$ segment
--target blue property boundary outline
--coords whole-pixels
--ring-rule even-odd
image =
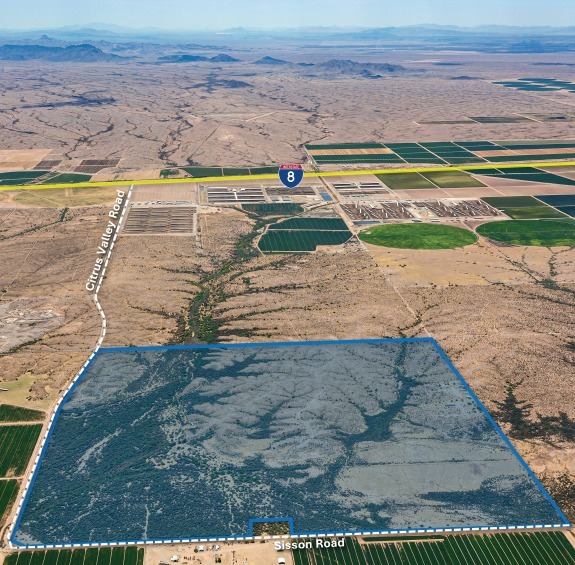
[[[337,537],[363,535],[381,535],[474,532],[568,528],[572,525],[567,518],[501,429],[434,338],[430,337],[416,337],[414,338],[388,338],[341,340],[300,341],[251,343],[190,344],[175,346],[142,346],[101,348],[93,354],[76,377],[59,404],[54,414],[44,442],[15,521],[9,536],[9,543],[16,549],[43,549],[81,547],[99,547],[180,543],[230,541],[245,541],[267,539],[300,539],[322,537]],[[197,349],[237,349],[259,347],[265,347],[366,344],[401,343],[409,343],[425,342],[431,343],[444,361],[460,382],[487,419],[556,512],[562,523],[550,524],[528,524],[482,525],[455,527],[388,529],[373,531],[358,530],[352,531],[326,531],[298,533],[294,531],[294,522],[292,517],[249,519],[249,534],[245,536],[218,536],[195,538],[182,538],[139,540],[114,540],[106,542],[72,542],[45,544],[24,544],[15,540],[18,529],[57,421],[62,409],[96,357],[103,352],[167,351]],[[269,536],[253,536],[254,524],[263,522],[289,522],[290,534]]]

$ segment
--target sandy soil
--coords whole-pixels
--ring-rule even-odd
[[[436,338],[489,409],[504,399],[506,383],[522,381],[516,391],[518,398],[533,403],[533,414],[557,415],[560,410],[575,418],[575,407],[567,401],[572,385],[573,354],[568,345],[574,338],[575,250],[494,246],[482,239],[476,244],[461,249],[444,251],[414,251],[368,246],[368,252],[323,252],[302,256],[259,256],[235,268],[219,279],[217,289],[224,298],[213,303],[212,315],[219,325],[219,339],[226,341],[269,341],[358,338],[409,335],[431,335]],[[249,230],[249,221],[236,211],[228,214],[202,214],[200,243],[181,238],[121,238],[102,293],[102,302],[109,316],[109,344],[167,343],[173,336],[178,309],[185,309],[197,291],[197,281],[229,258],[234,240]],[[536,441],[532,449],[517,445],[527,458],[536,457],[538,469],[549,470],[566,465],[575,474],[575,467],[569,445],[552,447]],[[544,454],[553,453],[548,468],[540,462],[539,447]],[[546,288],[541,282],[552,279],[559,288]]]
[[[312,76],[304,69],[259,67],[247,62],[264,53],[237,53],[246,63],[222,64],[215,67],[200,63],[180,65],[142,65],[136,63],[85,65],[22,62],[2,64],[4,111],[0,117],[3,133],[2,148],[34,150],[16,158],[23,165],[42,158],[61,159],[65,164],[77,165],[81,159],[122,158],[117,174],[133,168],[154,171],[173,164],[230,165],[255,165],[306,160],[303,143],[382,140],[401,141],[451,139],[491,139],[572,138],[572,124],[528,122],[500,124],[419,124],[427,120],[459,120],[468,116],[504,116],[516,113],[571,113],[575,104],[570,94],[522,92],[491,84],[492,80],[543,72],[532,68],[532,55],[472,54],[449,53],[441,56],[458,65],[453,68],[436,66],[420,52],[384,51],[380,53],[332,49],[328,51],[292,49],[275,50],[271,45],[265,54],[293,60],[312,62],[336,58],[398,63],[409,69],[396,77],[377,80],[361,79],[355,76]],[[250,86],[240,88],[207,87],[210,78],[243,81]],[[105,103],[78,105],[78,96],[91,97],[95,91]],[[557,79],[571,78],[567,67],[554,67],[553,74]],[[571,54],[552,54],[553,60],[574,61]],[[5,165],[11,158],[8,153],[0,155]],[[472,76],[473,80],[452,80],[458,76]],[[100,77],[108,77],[104,86]],[[106,170],[100,178],[109,178]]]
[[[0,362],[0,387],[11,389],[4,398],[17,404],[46,407],[81,366],[95,344],[100,331],[100,319],[84,286],[87,276],[91,270],[102,229],[106,222],[106,207],[93,207],[70,211],[62,222],[58,222],[62,212],[56,209],[28,209],[0,210],[0,228],[4,237],[0,242],[0,308],[4,313],[0,320]]]
[[[456,69],[434,67],[420,62],[426,54],[396,52],[355,57],[405,64],[411,72],[386,81],[304,76],[300,73],[224,64],[217,70],[218,78],[242,78],[252,86],[236,89],[198,87],[212,71],[199,64],[162,66],[126,64],[118,66],[17,63],[3,63],[0,169],[34,166],[41,158],[61,159],[70,166],[82,159],[122,157],[121,174],[133,168],[150,172],[175,164],[260,165],[306,159],[303,143],[382,140],[401,141],[451,139],[557,139],[573,137],[571,123],[546,123],[419,125],[418,120],[457,120],[469,116],[570,112],[575,104],[572,95],[520,92],[490,84],[491,80],[542,73],[532,67],[531,56],[450,54],[444,57],[460,64]],[[433,335],[489,409],[504,398],[506,383],[519,383],[515,394],[533,405],[532,413],[555,416],[561,411],[574,418],[573,390],[575,297],[575,251],[493,247],[484,241],[459,251],[425,252],[371,248],[366,252],[319,253],[301,257],[256,257],[233,267],[209,287],[218,299],[206,306],[218,325],[219,339],[230,341],[321,339],[422,335]],[[100,333],[100,320],[83,286],[93,263],[106,212],[103,206],[71,210],[60,223],[61,209],[18,208],[27,203],[0,192],[0,308],[9,313],[0,320],[0,346],[9,350],[38,339],[0,358],[0,387],[9,388],[0,400],[46,409],[83,363]],[[221,268],[232,257],[236,242],[251,230],[251,222],[238,212],[201,214],[199,237],[120,237],[100,297],[110,325],[105,345],[144,345],[170,342],[198,291],[198,281]],[[516,447],[540,476],[566,471],[575,478],[574,443],[515,440]],[[75,96],[96,90],[116,102],[89,106],[65,105]],[[418,192],[417,197],[458,196],[475,196],[474,188]],[[520,194],[526,183],[501,181],[490,194]],[[171,556],[158,546],[146,554],[152,564]],[[138,199],[161,199],[169,194],[152,189],[140,191]],[[573,61],[573,55],[550,54],[537,59]],[[266,544],[253,544],[240,550],[269,551]],[[555,78],[570,78],[569,70],[553,69]],[[195,186],[188,184],[185,199],[195,199]],[[455,75],[475,76],[477,80],[452,80]],[[269,53],[282,58],[295,58],[294,53]],[[350,54],[333,51],[324,59]],[[399,199],[415,192],[397,191]],[[25,149],[23,154],[4,149]]]
[[[221,549],[217,550],[209,550],[216,542],[207,542],[200,544],[196,543],[192,544],[146,546],[144,561],[144,565],[157,565],[161,562],[170,563],[170,559],[176,555],[179,559],[179,565],[211,565],[215,562],[214,558],[216,554],[220,556],[222,565],[243,565],[247,563],[251,565],[272,565],[277,564],[278,557],[283,557],[286,561],[286,565],[293,565],[294,563],[291,551],[276,552],[272,540],[263,542],[246,543],[236,542],[217,542]],[[194,548],[204,547],[204,552],[194,552]]]

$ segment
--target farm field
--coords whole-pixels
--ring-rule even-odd
[[[117,192],[117,187],[113,186],[78,188],[71,188],[46,189],[29,191],[24,190],[19,191],[13,196],[12,201],[17,204],[25,206],[36,207],[65,207],[70,208],[96,205],[111,202],[116,198]]]
[[[267,253],[300,252],[312,252],[316,250],[317,246],[326,245],[340,245],[349,240],[352,235],[350,231],[328,231],[296,230],[281,230],[277,230],[269,231],[262,236],[259,242],[258,246],[261,251]]]
[[[82,174],[74,173],[59,173],[41,182],[41,184],[69,184],[87,182],[92,178],[91,175]]]
[[[93,177],[90,175],[75,173],[52,173],[48,171],[27,170],[23,171],[0,172],[0,188],[5,189],[12,187],[31,185],[56,184],[70,184],[82,182],[88,182]]]
[[[367,538],[361,543],[354,539],[346,540],[346,548],[299,549],[293,550],[294,561],[295,565],[411,565],[475,565],[491,563],[499,565],[515,565],[519,564],[540,565],[554,565],[575,563],[575,549],[566,538],[563,532],[546,532],[531,533],[503,533],[484,535],[474,535],[446,536],[441,539],[402,542],[398,543],[376,543]]]
[[[387,186],[393,190],[416,189],[434,189],[438,187],[419,173],[395,173],[393,174],[380,174],[374,175]]]
[[[9,477],[22,475],[27,465],[36,443],[42,428],[42,424],[35,424],[31,425],[6,425],[0,426],[0,477]]]
[[[572,206],[565,206],[557,207],[558,210],[564,214],[565,214],[571,217],[571,218],[575,218],[575,206],[571,205]]]
[[[505,81],[496,81],[492,83],[494,84],[521,91],[546,92],[552,92],[561,90],[565,90],[569,92],[575,92],[575,84],[568,81],[562,81],[557,79],[547,78],[521,78],[521,79]]]
[[[575,180],[565,177],[561,175],[549,172],[533,167],[520,167],[511,169],[487,169],[474,172],[483,175],[505,179],[533,182],[575,186]]]
[[[544,206],[522,207],[509,207],[501,210],[512,219],[550,219],[565,218],[566,215],[548,206]]]
[[[339,218],[309,218],[301,217],[299,218],[292,218],[273,224],[268,228],[271,230],[306,230],[329,231],[337,231],[348,230],[347,226],[343,220]]]
[[[170,169],[163,169],[160,174],[160,178],[168,178],[175,175],[181,174],[182,171],[195,178],[216,177],[222,177],[238,175],[247,175],[270,174],[277,173],[279,166],[267,166],[265,167],[181,167]]]
[[[477,236],[469,230],[452,226],[420,223],[422,224],[390,224],[371,227],[359,233],[359,238],[368,244],[390,247],[408,249],[425,249],[429,250],[452,249],[472,244],[477,241]]]
[[[14,181],[15,184],[23,181],[27,181],[34,180],[45,175],[49,172],[47,171],[26,170],[24,171],[0,172],[0,185],[5,184],[11,184],[7,181]]]
[[[532,196],[510,196],[504,197],[484,197],[481,199],[494,207],[501,210],[508,208],[531,207],[541,205],[541,202]]]
[[[477,228],[477,233],[490,239],[514,245],[537,246],[575,246],[575,221],[568,219],[564,220],[512,220],[486,223]]]
[[[436,172],[430,172],[422,173],[423,176],[440,188],[466,188],[485,187],[486,185],[465,172],[459,171],[440,171]]]
[[[45,414],[44,412],[5,404],[1,404],[0,407],[0,423],[21,422],[27,421],[34,422],[43,421]]]
[[[295,217],[272,224],[268,228],[267,232],[262,235],[258,244],[259,249],[265,253],[312,252],[320,245],[341,245],[350,239],[352,235],[344,221],[340,218]]]
[[[571,217],[575,217],[575,194],[570,195],[550,195],[536,196],[537,199],[565,214]]]
[[[318,145],[305,145],[307,153],[317,164],[340,163],[393,163],[459,165],[482,163],[491,163],[566,160],[575,158],[575,142],[568,140],[564,141],[522,141],[518,142],[508,141],[476,141],[454,142],[448,141],[350,144]],[[515,120],[506,117],[501,120],[496,117],[486,119],[483,123],[509,123]],[[528,118],[518,118],[519,123],[533,121]]]
[[[44,550],[29,552],[12,553],[5,558],[4,565],[143,565],[144,557],[144,548],[132,547],[117,547],[111,548],[107,547],[99,548],[59,549]]]
[[[15,501],[19,486],[19,482],[15,479],[4,479],[0,481],[0,520],[3,520],[5,515],[7,511],[12,505]]]
[[[537,199],[551,206],[558,208],[565,206],[571,206],[575,205],[575,193],[570,195],[548,195],[536,196]]]
[[[536,198],[531,196],[518,196],[516,197],[486,197],[482,199],[492,206],[500,210],[513,219],[565,219],[566,214],[562,212],[560,208],[555,208]]]

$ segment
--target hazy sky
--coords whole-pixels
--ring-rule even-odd
[[[256,28],[330,25],[380,27],[428,23],[449,24],[469,26],[487,24],[530,25],[549,25],[564,26],[575,25],[575,0],[18,0],[0,0],[0,28],[46,28],[74,24],[101,22],[133,27],[158,27],[170,29],[221,29],[240,26]]]

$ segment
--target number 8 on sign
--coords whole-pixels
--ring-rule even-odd
[[[294,164],[292,165],[281,165],[278,172],[279,178],[283,185],[288,188],[292,189],[296,187],[300,184],[303,179],[304,174],[303,165]]]

